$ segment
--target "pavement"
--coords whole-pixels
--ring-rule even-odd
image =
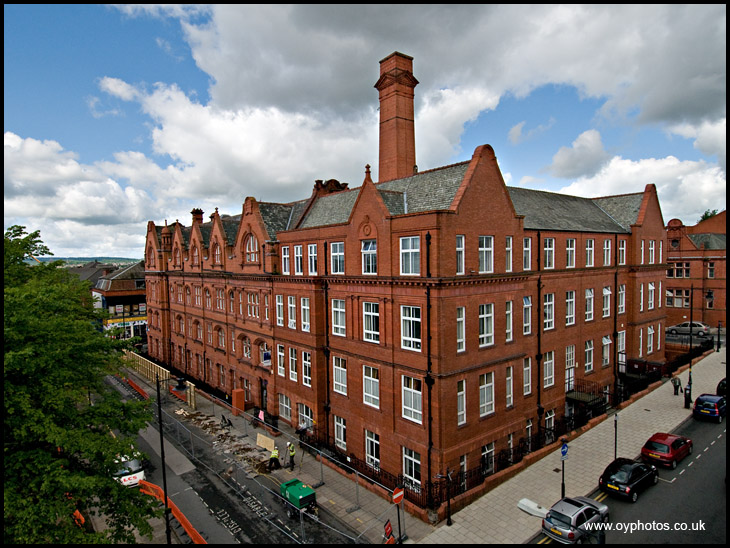
[[[447,526],[445,520],[434,526],[403,512],[397,512],[394,504],[353,481],[354,473],[342,474],[319,462],[309,452],[298,449],[293,472],[286,468],[266,474],[279,483],[295,477],[316,488],[319,509],[334,515],[354,531],[351,536],[359,542],[382,544],[385,523],[389,520],[397,537],[400,525],[404,543],[444,544],[465,543],[527,543],[540,531],[541,519],[518,509],[518,501],[526,498],[547,509],[561,497],[561,451],[559,445],[554,451],[452,515],[452,526]],[[589,495],[596,490],[598,477],[613,459],[615,442],[619,456],[637,458],[646,439],[656,432],[671,432],[691,416],[691,409],[685,409],[683,395],[675,396],[672,385],[667,378],[651,386],[645,395],[639,394],[627,405],[592,427],[568,438],[568,459],[565,463],[565,491],[567,496]],[[232,421],[231,434],[253,449],[260,449],[256,444],[260,434],[273,438],[280,450],[282,466],[287,462],[286,441],[298,441],[293,429],[280,422],[278,435],[274,436],[260,428],[253,429],[244,415],[233,417],[228,408],[202,397],[197,397],[197,411],[219,421],[222,413]],[[712,352],[694,361],[691,370],[693,399],[701,393],[714,393],[719,380],[726,376],[726,348],[722,347],[719,352]],[[691,367],[685,366],[673,375],[680,378],[683,388],[688,382]],[[152,384],[133,372],[130,377],[153,394]],[[268,458],[268,452],[259,451],[263,460]]]

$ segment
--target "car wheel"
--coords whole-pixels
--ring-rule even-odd
[[[699,333],[698,331],[698,335],[699,337],[703,337],[705,336],[705,332],[704,331],[700,331]]]
[[[634,503],[638,500],[638,492],[634,490],[631,496],[631,502]]]
[[[672,329],[671,331],[670,329],[670,333],[671,335],[675,335],[677,334],[677,330],[676,329]]]
[[[604,523],[608,523],[609,521],[609,515],[608,513],[604,516],[603,517],[602,522]]]
[[[692,454],[693,452],[693,446],[691,443],[689,446],[688,454]]]
[[[654,475],[653,480],[653,484],[655,484],[655,486],[658,482],[658,473]],[[676,460],[675,462],[675,468],[676,466]]]
[[[676,459],[671,461],[671,469],[675,470],[677,466],[677,462]]]
[[[723,418],[722,415],[719,415],[718,418],[718,424],[722,423]]]

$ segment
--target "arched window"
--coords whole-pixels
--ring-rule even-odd
[[[180,251],[179,247],[176,246],[174,251],[173,258],[173,263],[175,267],[180,267],[181,264],[180,259]]]
[[[211,308],[211,295],[209,289],[206,288],[205,291],[205,307],[209,309]]]
[[[221,250],[220,245],[216,243],[214,246],[214,264],[221,264]]]
[[[199,254],[197,246],[195,246],[194,245],[192,255],[193,259],[193,263],[192,261],[193,266],[198,266],[199,264]]]
[[[245,250],[246,263],[257,263],[259,258],[258,251],[258,243],[257,239],[254,234],[250,234],[246,241]]]
[[[225,334],[224,329],[220,328],[217,330],[218,340],[218,347],[222,349],[225,349]]]
[[[151,245],[147,250],[147,266],[150,268],[155,268],[155,262],[154,251]]]

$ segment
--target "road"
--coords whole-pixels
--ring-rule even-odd
[[[255,472],[249,467],[245,470],[231,458],[233,443],[215,430],[207,429],[183,414],[179,414],[180,406],[171,398],[163,396],[163,414],[165,426],[168,493],[171,500],[181,507],[186,516],[209,543],[282,544],[312,543],[321,544],[348,544],[356,535],[326,512],[320,512],[318,517],[304,515],[289,519],[284,505],[278,494],[278,483],[273,477]],[[159,432],[155,426],[151,426],[140,434],[138,447],[149,456],[151,465],[147,472],[148,481],[163,486],[159,445]],[[127,398],[135,397],[136,393],[125,384],[114,380],[108,381]],[[180,445],[179,440],[192,441]]]
[[[719,424],[690,418],[673,432],[691,438],[694,444],[693,453],[684,459],[675,470],[659,467],[659,482],[642,493],[636,503],[615,499],[597,490],[588,496],[609,505],[612,529],[606,533],[606,544],[659,544],[663,543],[706,544],[725,544],[727,539],[726,519],[726,444],[727,438],[726,423]],[[553,542],[541,533],[532,541],[540,544]]]

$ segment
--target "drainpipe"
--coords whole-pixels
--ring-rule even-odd
[[[432,391],[435,381],[432,375],[431,342],[431,303],[430,286],[427,281],[426,288],[426,342],[427,364],[427,371],[425,381],[427,389],[428,437],[427,466],[427,473],[428,483],[430,486],[432,476],[431,467],[432,469],[433,428],[432,405]],[[427,279],[431,278],[430,264],[431,244],[431,236],[429,231],[426,235],[426,275]],[[433,507],[432,489],[428,489],[427,504],[429,508]]]
[[[542,421],[544,413],[544,409],[541,404],[541,366],[543,357],[541,343],[541,333],[540,316],[544,315],[544,311],[541,297],[542,293],[541,272],[541,232],[537,231],[537,247],[536,251],[537,259],[537,301],[534,311],[541,310],[541,315],[537,317],[536,336],[537,334],[536,374],[538,427],[538,436],[543,426]]]
[[[329,416],[331,408],[330,403],[330,366],[329,325],[330,311],[328,293],[328,283],[327,279],[328,273],[328,265],[327,261],[328,253],[328,242],[324,241],[324,268],[323,287],[325,315],[325,342],[323,350],[326,366],[326,397],[324,405],[325,419],[325,443],[329,443]]]

